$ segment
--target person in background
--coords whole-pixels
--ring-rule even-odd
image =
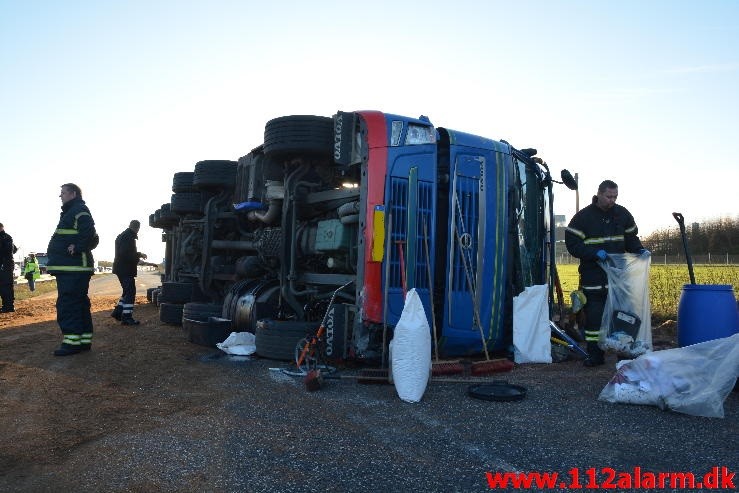
[[[140,229],[140,222],[136,220],[131,220],[128,228],[118,235],[115,241],[115,254],[112,272],[118,277],[122,290],[122,295],[110,316],[120,321],[124,325],[137,325],[141,323],[133,318],[133,310],[136,292],[135,279],[139,260],[148,258],[146,254],[138,252],[136,244],[137,236]]]
[[[15,265],[13,256],[17,249],[14,246],[12,237],[4,231],[4,225],[0,222],[0,297],[2,300],[2,306],[0,309],[0,313],[14,312],[14,281],[13,274]]]
[[[632,215],[626,208],[616,204],[618,193],[618,185],[610,180],[605,180],[599,185],[597,195],[593,196],[592,203],[575,214],[565,230],[565,239],[567,250],[580,261],[579,269],[580,283],[579,289],[584,293],[586,300],[583,308],[585,319],[583,330],[589,356],[584,363],[588,368],[604,364],[604,353],[598,344],[604,309],[608,293],[607,273],[597,263],[606,261],[608,254],[627,253],[649,254],[638,238],[638,228]]]
[[[90,300],[88,294],[90,279],[94,272],[94,262],[91,250],[97,246],[98,240],[91,214],[83,199],[81,190],[76,184],[68,183],[61,186],[60,198],[62,202],[61,212],[58,225],[49,242],[47,272],[56,277],[58,295],[56,304],[58,324],[63,334],[63,342],[54,352],[54,356],[63,356],[72,355],[91,348],[93,329]]]
[[[35,289],[35,282],[40,276],[40,268],[36,259],[35,254],[31,253],[25,262],[24,272],[24,276],[28,283],[29,291],[33,292]]]

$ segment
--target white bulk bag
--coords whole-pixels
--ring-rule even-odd
[[[421,301],[415,289],[411,289],[406,296],[404,307],[390,343],[390,375],[400,399],[407,402],[419,402],[424,394],[429,378],[431,370],[431,342],[430,327]]]
[[[548,284],[525,287],[523,292],[513,298],[513,331],[514,359],[515,363],[552,363],[551,348],[551,330],[549,322],[548,295]]]

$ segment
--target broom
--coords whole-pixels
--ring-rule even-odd
[[[428,239],[428,229],[426,219],[424,216],[423,225],[423,230],[424,248],[426,259],[426,268],[428,280],[430,306],[434,341],[434,361],[432,364],[432,376],[449,375],[460,374],[464,372],[464,365],[459,361],[440,361],[438,347],[438,331],[435,313],[433,279],[432,275]]]

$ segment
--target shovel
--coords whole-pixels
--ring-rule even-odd
[[[696,284],[693,268],[691,255],[689,251],[685,227],[683,214],[676,212],[671,213],[678,223],[680,230],[683,244],[687,261],[689,273],[691,284]]]

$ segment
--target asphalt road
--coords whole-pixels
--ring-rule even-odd
[[[110,295],[121,295],[121,287],[117,277],[112,274],[101,274],[94,276],[91,280],[89,294],[105,296]],[[156,287],[161,285],[161,279],[158,271],[139,271],[136,280],[136,287],[137,295],[146,294],[146,289],[152,287]]]
[[[89,295],[114,296],[121,294],[121,287],[117,277],[111,273],[103,273],[94,275],[90,282]],[[151,271],[139,271],[136,280],[136,285],[137,295],[146,294],[147,288],[160,286],[161,282],[160,273],[156,270]],[[56,291],[39,295],[39,298],[49,298],[56,297]],[[36,282],[44,282],[55,278],[50,275],[45,275]],[[18,278],[16,284],[27,283],[25,279]]]

